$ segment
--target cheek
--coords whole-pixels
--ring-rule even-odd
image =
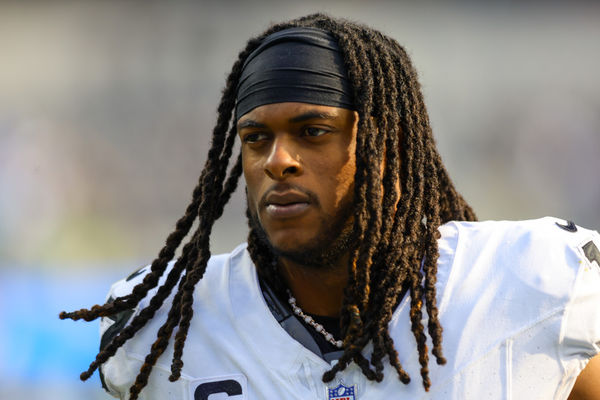
[[[338,203],[349,197],[353,197],[353,193],[355,176],[356,168],[354,163],[352,159],[352,163],[348,163],[342,170],[339,175],[338,180],[338,187],[339,189],[337,199]]]
[[[246,192],[248,205],[253,212],[256,208],[256,195],[258,184],[257,177],[251,165],[246,158],[243,158],[242,161],[243,174],[246,184]]]
[[[341,170],[338,178],[341,186],[346,196],[353,196],[355,176],[356,172],[356,167],[355,150],[356,144],[354,140],[349,147],[346,160]]]
[[[256,212],[256,206],[255,195],[250,189],[247,184],[246,188],[246,192],[247,204],[251,212],[254,213]]]
[[[352,156],[340,160],[332,165],[328,165],[327,169],[323,167],[323,171],[328,170],[332,172],[331,174],[323,174],[322,176],[325,181],[323,182],[325,187],[336,188],[328,194],[331,196],[330,201],[335,208],[339,208],[341,205],[352,201],[353,196],[355,173],[356,169],[353,154],[352,152]]]

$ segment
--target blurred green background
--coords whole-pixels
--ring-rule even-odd
[[[102,303],[110,283],[151,261],[186,206],[202,166],[226,74],[246,40],[273,23],[319,10],[362,21],[392,36],[407,48],[417,66],[440,151],[456,184],[482,219],[517,219],[556,215],[596,229],[600,227],[600,5],[592,2],[521,2],[283,1],[60,1],[0,1],[0,399],[106,399],[96,375],[84,384],[77,379],[96,353],[98,324],[57,320],[58,312]],[[244,240],[246,232],[242,192],[238,190],[213,234],[212,251],[225,252]]]

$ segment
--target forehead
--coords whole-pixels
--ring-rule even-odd
[[[315,119],[326,120],[332,123],[341,123],[353,118],[356,114],[354,111],[344,108],[307,103],[295,102],[282,102],[278,103],[268,104],[257,107],[240,117],[237,123],[238,130],[253,125],[253,123],[267,124],[276,122],[299,123]]]

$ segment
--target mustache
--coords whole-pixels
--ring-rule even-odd
[[[266,207],[268,203],[267,199],[271,193],[275,192],[279,193],[292,191],[304,194],[309,200],[309,202],[317,206],[321,206],[317,195],[313,192],[307,189],[295,184],[287,183],[277,183],[268,188],[265,192],[261,197],[258,204],[260,209]]]

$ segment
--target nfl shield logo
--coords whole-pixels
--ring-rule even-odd
[[[333,388],[328,388],[328,400],[356,400],[355,393],[355,384],[348,387],[340,383],[337,387]]]

